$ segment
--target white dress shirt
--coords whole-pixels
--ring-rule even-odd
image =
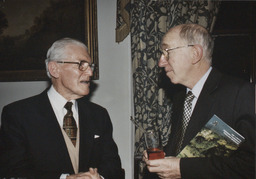
[[[195,97],[192,102],[192,107],[191,114],[192,114],[195,107],[197,101],[204,85],[212,69],[212,68],[211,66],[208,70],[203,76],[196,84],[193,88],[194,89],[190,90],[191,89],[187,88],[187,92],[190,91],[192,91],[192,93],[193,93]]]
[[[57,119],[61,127],[63,126],[63,119],[67,111],[64,107],[65,105],[68,101],[55,90],[53,86],[51,86],[47,93],[51,104]],[[76,122],[77,127],[79,126],[78,119],[78,109],[76,100],[69,101],[73,103],[72,108],[73,116]]]

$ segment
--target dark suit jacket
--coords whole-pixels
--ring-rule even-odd
[[[60,127],[48,98],[47,90],[39,95],[10,104],[4,107],[2,114],[2,123],[0,133],[0,178],[4,176],[15,176],[33,178],[59,178],[62,173],[66,173],[73,174],[74,172],[72,165]],[[78,104],[80,135],[79,164],[79,172],[87,172],[89,167],[98,168],[98,172],[107,179],[122,179],[124,174],[122,169],[117,147],[112,137],[112,124],[107,111],[100,106],[90,102],[82,98],[77,100]],[[95,135],[101,136],[95,139]]]
[[[245,141],[231,157],[192,158],[182,158],[181,161],[180,166],[182,178],[219,178],[254,178],[255,172],[255,133],[254,88],[252,85],[241,80],[221,74],[220,72],[213,68],[206,81],[196,104],[186,131],[182,148],[186,146],[190,141],[200,130],[215,113],[221,119],[245,137]],[[182,91],[175,97],[173,101],[172,132],[170,136],[169,141],[165,149],[166,155],[174,155],[174,149],[176,145],[176,141],[174,135],[182,119],[183,105],[185,97],[185,91]]]
[[[194,158],[182,158],[180,162],[181,178],[209,179],[207,178],[218,179],[225,179],[230,178],[235,179],[239,178],[244,179],[255,178],[255,113],[254,108],[255,106],[254,87],[248,83],[223,74],[213,68],[204,85],[193,112],[184,137],[182,148],[186,146],[190,141],[201,129],[208,121],[211,117],[215,114],[225,122],[245,137],[245,141],[233,155],[229,157]],[[186,91],[184,90],[175,95],[173,102],[172,124],[171,133],[168,143],[165,147],[164,150],[167,156],[176,156],[175,151],[177,144],[177,138],[175,138],[175,134],[181,124],[184,100],[185,100]],[[146,171],[144,179],[156,179],[159,177],[156,174]]]

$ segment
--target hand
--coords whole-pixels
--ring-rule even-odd
[[[89,171],[87,172],[80,173],[72,175],[66,177],[66,179],[101,179],[101,178],[98,172],[97,173],[97,168],[93,169],[95,168],[89,168]]]
[[[148,155],[146,150],[143,151],[143,157],[142,159],[145,163],[148,159]]]
[[[155,173],[162,179],[172,179],[181,178],[180,169],[180,158],[172,157],[165,157],[164,159],[148,160],[147,152],[145,150],[143,153],[143,162],[144,160],[146,164],[149,171]]]

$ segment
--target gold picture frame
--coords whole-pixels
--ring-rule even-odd
[[[22,35],[16,35],[13,37],[8,34],[3,34],[4,30],[8,28],[8,18],[7,13],[12,13],[15,11],[3,11],[3,9],[7,9],[8,3],[11,8],[15,7],[21,9],[29,9],[34,10],[35,8],[31,2],[33,1],[21,0],[10,0],[6,1],[0,0],[0,17],[3,16],[7,21],[0,21],[0,82],[23,81],[45,81],[49,80],[46,74],[44,62],[46,55],[48,49],[54,41],[64,37],[69,37],[77,39],[83,42],[87,45],[92,60],[96,67],[94,71],[93,79],[99,79],[98,57],[97,12],[97,0],[67,0],[63,1],[41,0],[34,1],[34,3],[48,3],[40,15],[33,17],[33,25],[28,28]],[[23,22],[17,22],[19,15],[16,14],[17,19],[16,21],[17,25]],[[21,38],[24,39],[29,39],[26,41],[22,41],[22,45],[20,45]],[[32,13],[27,10],[31,15],[33,13]],[[8,44],[12,44],[9,47]]]

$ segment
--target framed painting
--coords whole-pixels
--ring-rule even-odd
[[[83,42],[88,46],[88,49],[92,59],[96,66],[93,78],[99,79],[98,56],[97,19],[97,7],[96,0],[35,0],[0,0],[0,81],[44,81],[48,80],[45,68],[45,61],[47,51],[54,41],[66,37],[74,38]]]

